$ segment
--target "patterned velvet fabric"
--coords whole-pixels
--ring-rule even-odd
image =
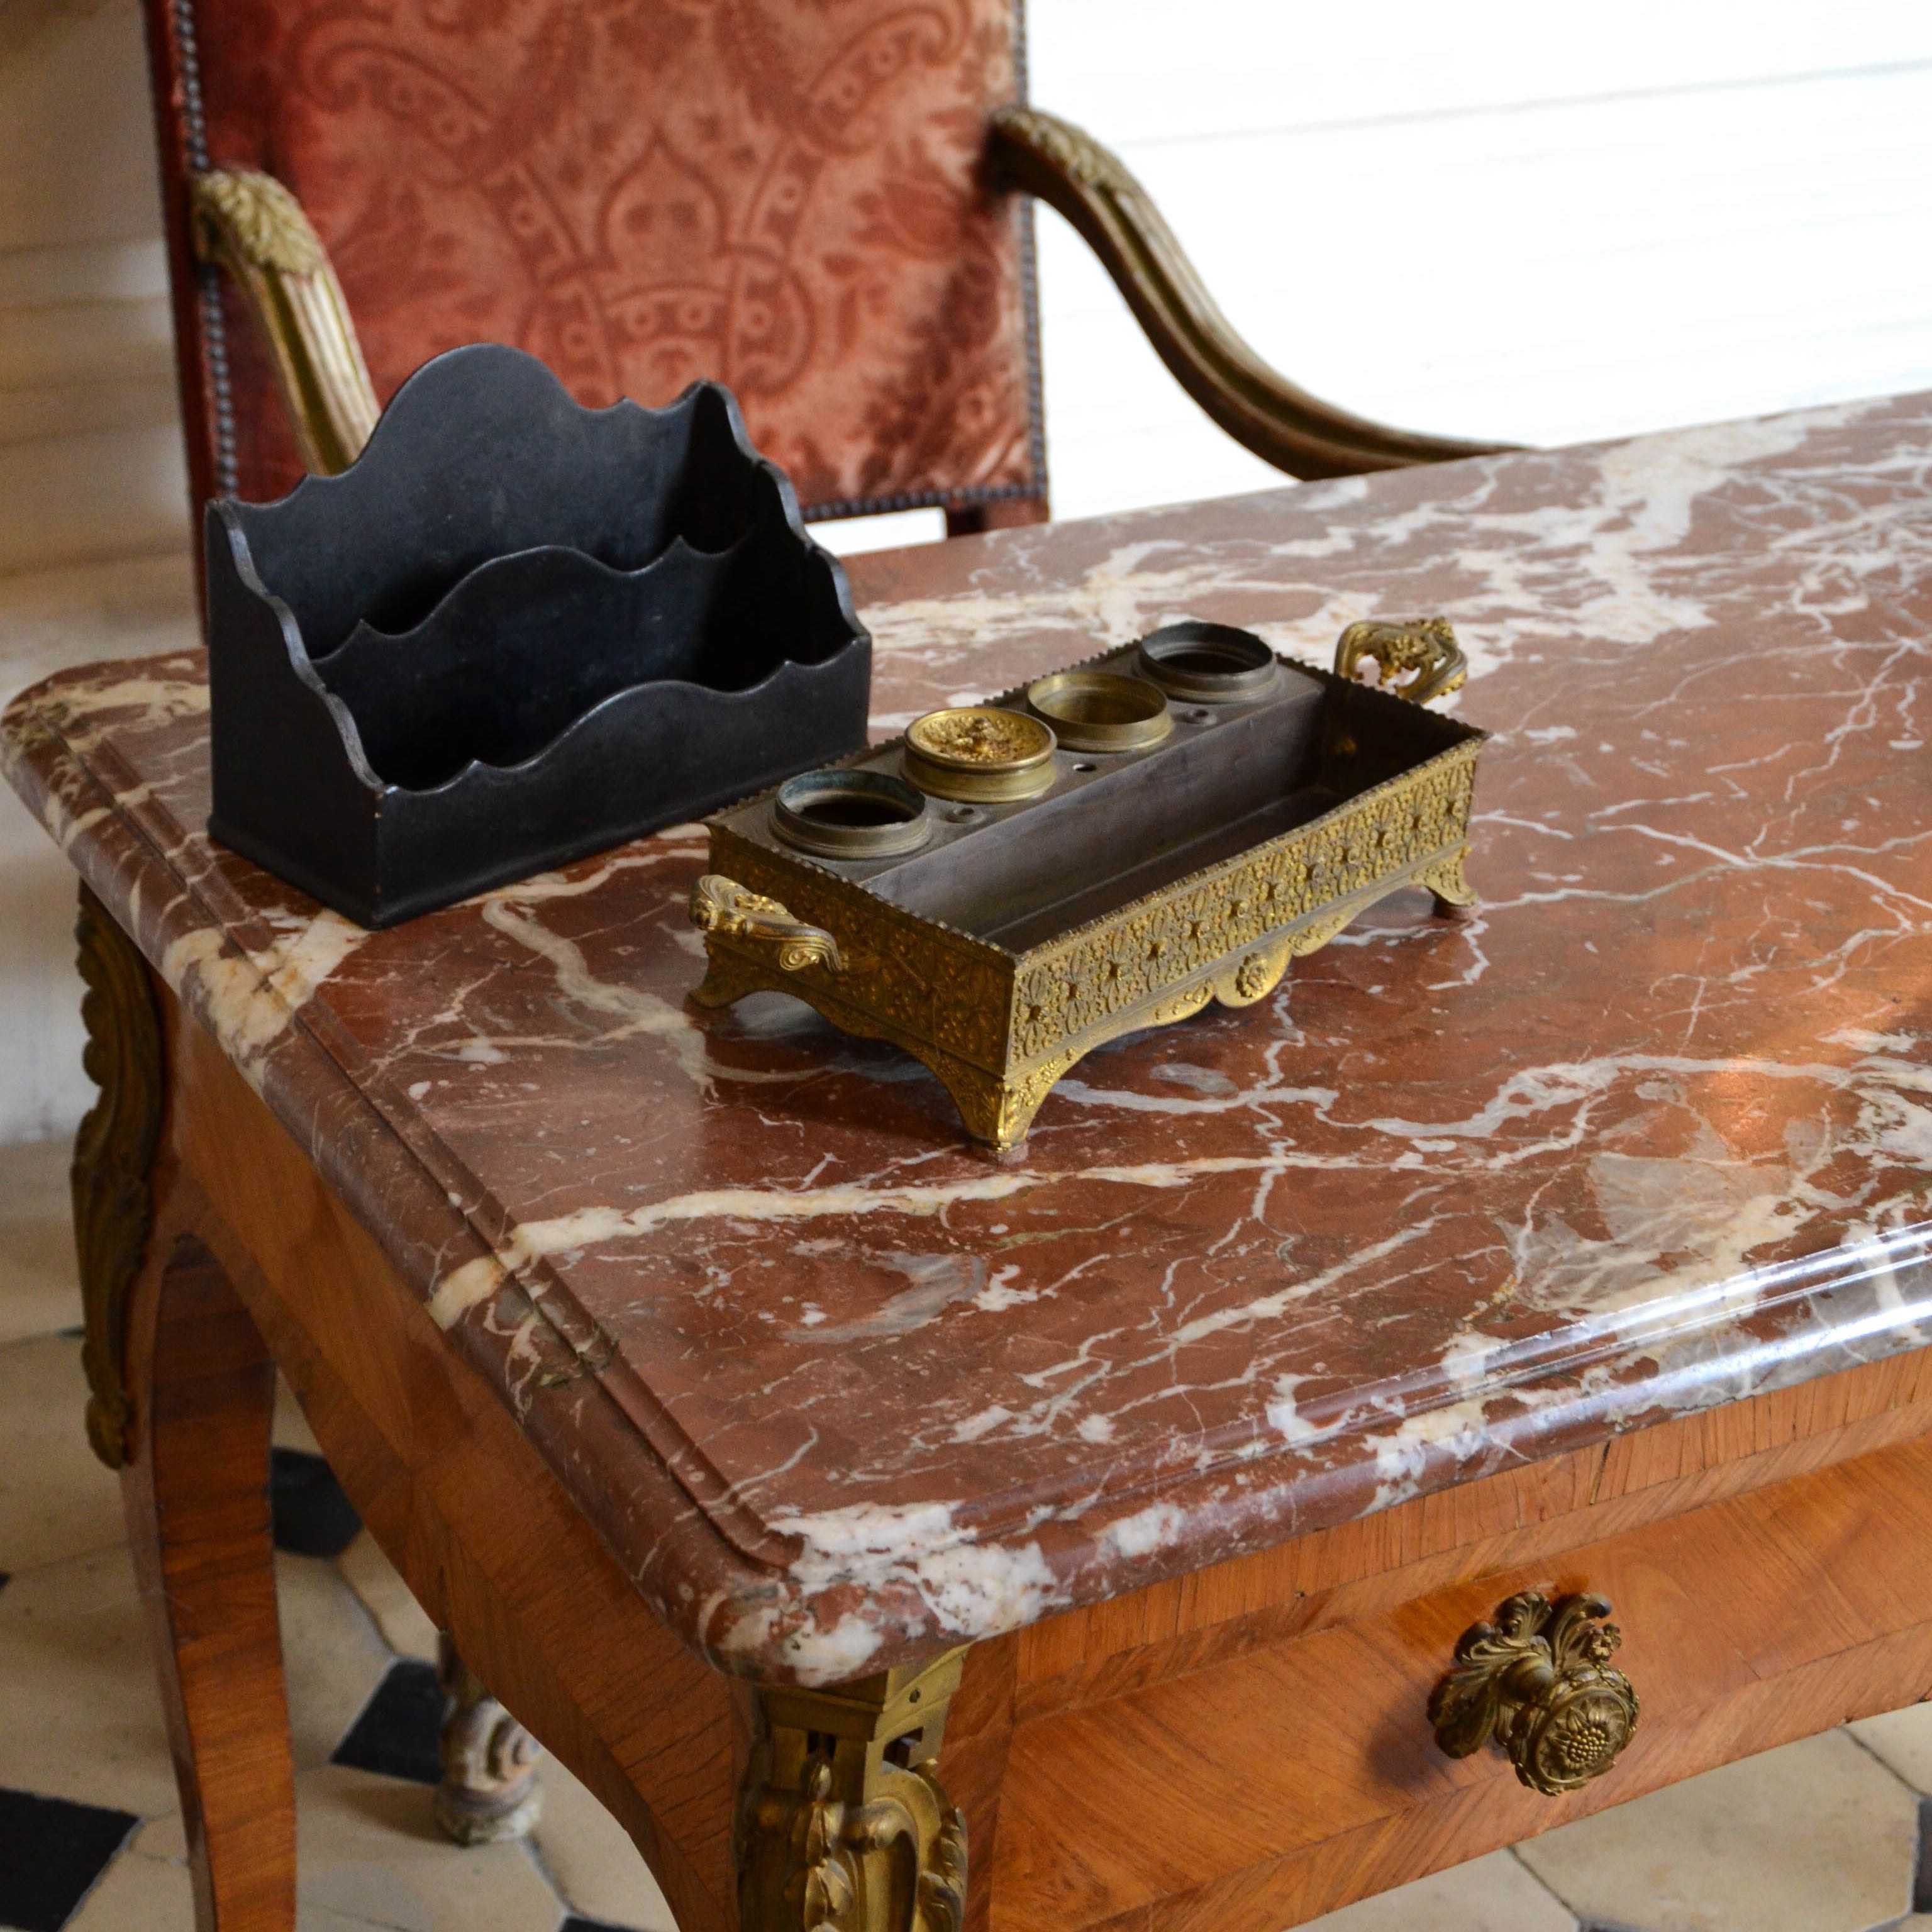
[[[736,392],[758,446],[790,472],[806,507],[834,513],[938,500],[955,506],[1043,493],[1022,202],[984,194],[976,178],[987,111],[1018,93],[1017,0],[150,0],[196,484],[257,499],[282,493],[300,473],[267,364],[236,290],[198,280],[185,247],[184,174],[202,165],[260,167],[295,190],[332,254],[381,398],[431,353],[479,338],[512,342],[544,358],[586,404],[669,401],[696,376],[718,377]]]

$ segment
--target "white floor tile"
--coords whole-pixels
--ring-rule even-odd
[[[526,1847],[512,1844],[461,1849],[443,1838],[433,1821],[428,1788],[332,1766],[306,1773],[298,1781],[298,1841],[302,1932],[308,1932],[311,1915],[326,1924],[327,1915],[394,1928],[394,1932],[554,1932],[561,1912],[558,1901]]]
[[[298,1771],[324,1763],[348,1731],[389,1666],[392,1654],[363,1606],[333,1562],[318,1558],[278,1555],[276,1560],[278,1599],[292,1745]]]
[[[645,1932],[676,1932],[676,1922],[658,1884],[628,1836],[597,1798],[556,1759],[546,1757],[541,1772],[544,1806],[535,1836],[536,1853],[565,1901],[574,1912],[593,1920]]]
[[[1852,1724],[1848,1728],[1856,1738],[1921,1795],[1932,1796],[1932,1702],[1921,1702],[1893,1713]]]
[[[81,1341],[76,1336],[44,1335],[0,1345],[0,1570],[22,1573],[91,1550],[119,1549],[124,1543],[125,1529],[118,1478],[94,1455],[83,1424],[88,1390],[81,1366]]]
[[[434,1662],[437,1648],[436,1628],[366,1528],[337,1561],[340,1572],[362,1603],[388,1646],[398,1654]]]
[[[171,1812],[177,1802],[172,1765],[131,1564],[124,1546],[55,1563],[14,1577],[0,1593],[0,1700],[7,1716],[0,1729],[0,1786],[156,1816]]]
[[[135,1846],[122,1853],[106,1870],[62,1932],[195,1932],[195,1916],[191,1879],[186,1863],[144,1855],[137,1838]]]
[[[76,1326],[82,1318],[73,1240],[68,1173],[71,1142],[64,1136],[0,1146],[0,1343]]]
[[[1904,1916],[1911,1906],[1920,1809],[1916,1796],[1850,1737],[1834,1732],[1706,1774],[1531,1840],[1517,1849],[1523,1863],[1586,1924],[1649,1932],[1870,1932]]]
[[[1343,1909],[1315,1922],[1322,1932],[1577,1932],[1574,1916],[1509,1852],[1502,1852],[1477,1859]]]

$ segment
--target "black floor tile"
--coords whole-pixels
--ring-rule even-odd
[[[361,1519],[324,1459],[315,1454],[278,1446],[272,1451],[271,1500],[274,1544],[278,1550],[303,1556],[332,1558],[340,1554],[360,1532]]]
[[[558,1932],[635,1932],[635,1928],[614,1925],[607,1922],[594,1921],[573,1913],[566,1918],[558,1928]]]
[[[334,1755],[332,1761],[340,1765],[432,1785],[440,1780],[439,1740],[442,1700],[434,1667],[426,1662],[405,1660],[393,1663]]]
[[[0,1926],[11,1932],[59,1932],[140,1821],[126,1812],[0,1788]]]

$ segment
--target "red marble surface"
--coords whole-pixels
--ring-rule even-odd
[[[999,536],[861,561],[854,580],[878,644],[878,724],[1001,687],[1186,614],[1241,622],[1312,658],[1354,617],[1449,615],[1474,661],[1462,713],[1495,733],[1478,778],[1474,917],[1438,922],[1420,893],[1392,898],[1245,1012],[1220,1010],[1101,1049],[1063,1080],[1012,1166],[970,1150],[942,1090],[908,1058],[844,1037],[776,995],[708,1015],[685,1003],[702,962],[682,908],[704,852],[695,830],[674,831],[386,933],[368,936],[206,841],[206,692],[198,655],[63,675],[18,700],[5,724],[8,769],[81,869],[378,1234],[460,1349],[484,1366],[663,1614],[726,1669],[825,1682],[1042,1616],[1489,1470],[1932,1338],[1924,1224],[1932,1152],[1932,792],[1920,711],[1932,602],[1932,398],[1910,398]]]

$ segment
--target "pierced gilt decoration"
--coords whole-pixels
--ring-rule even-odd
[[[1588,1594],[1567,1597],[1556,1604],[1537,1592],[1514,1595],[1498,1608],[1495,1624],[1478,1623],[1458,1642],[1454,1666],[1432,1694],[1429,1712],[1439,1746],[1450,1756],[1468,1756],[1493,1738],[1508,1753],[1521,1783],[1534,1791],[1552,1796],[1574,1791],[1609,1769],[1633,1735],[1641,1712],[1639,1696],[1627,1677],[1610,1664],[1622,1639],[1606,1599]]]
[[[438,1634],[437,1678],[444,1698],[439,1740],[442,1775],[434,1798],[434,1814],[444,1833],[459,1844],[472,1846],[526,1837],[540,1816],[542,1792],[536,1778],[542,1747],[490,1693],[463,1660],[447,1633]]]
[[[934,1772],[949,1702],[958,1683],[963,1652],[954,1651],[928,1666],[906,1667],[832,1690],[766,1690],[759,1694],[765,1732],[752,1754],[741,1810],[738,1840],[741,1926],[758,1932],[961,1932],[968,1871],[965,1824]]]
[[[144,959],[95,895],[82,885],[76,928],[79,969],[86,988],[82,1010],[87,1035],[83,1069],[101,1090],[76,1134],[71,1171],[74,1219],[86,1320],[82,1360],[89,1389],[86,1424],[91,1445],[110,1468],[122,1465],[131,1408],[125,1379],[125,1318],[128,1292],[139,1270],[149,1234],[152,1205],[150,1174],[163,1118],[164,1072],[160,1018]]]
[[[846,962],[830,933],[794,919],[786,907],[776,898],[748,890],[728,878],[706,874],[694,886],[688,907],[691,921],[699,930],[736,938],[765,950],[782,972],[793,974],[818,966],[835,975],[846,971]]]
[[[314,472],[332,475],[347,467],[361,452],[374,426],[380,410],[345,301],[322,245],[294,195],[270,176],[250,170],[212,170],[193,177],[190,184],[196,250],[203,259],[224,265],[237,278],[267,344],[304,464]]]
[[[1219,308],[1151,199],[1118,157],[1078,127],[1032,107],[1011,106],[993,116],[988,155],[996,176],[1054,206],[1094,249],[1168,370],[1214,420],[1248,448],[1292,476],[1308,478],[1352,474],[1488,453],[1502,446],[1412,433],[1370,422],[1323,401],[1282,377],[1243,339]]]
[[[1364,621],[1352,624],[1343,631],[1337,646],[1336,670],[1342,676],[1352,677],[1364,658],[1380,665],[1382,688],[1420,704],[1460,689],[1467,681],[1468,663],[1449,622],[1440,616],[1417,622],[1394,623]]]

